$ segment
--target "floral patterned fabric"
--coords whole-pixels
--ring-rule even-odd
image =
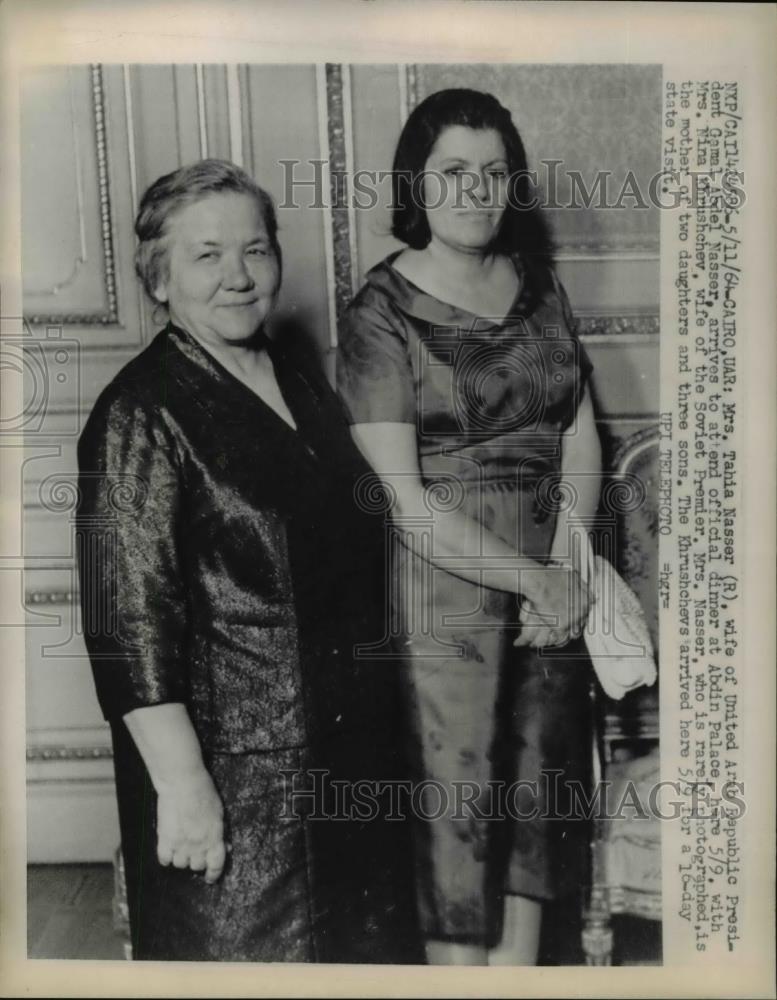
[[[391,548],[397,639],[404,656],[404,685],[417,782],[432,782],[417,825],[418,878],[425,931],[430,937],[479,943],[496,941],[504,892],[542,899],[557,897],[580,887],[586,840],[585,823],[543,819],[543,813],[568,811],[564,781],[587,780],[589,752],[588,686],[590,665],[580,642],[543,654],[511,645],[517,633],[517,602],[507,591],[482,588],[438,569],[400,545]],[[392,266],[393,255],[368,272],[366,284],[351,304],[339,335],[338,388],[354,424],[386,421],[414,423],[430,522],[416,526],[434,547],[434,511],[440,506],[460,506],[469,516],[472,536],[461,539],[462,551],[478,557],[482,525],[520,553],[544,561],[553,542],[562,432],[572,423],[591,365],[573,331],[573,321],[565,293],[553,274],[543,287],[514,259],[522,287],[506,318],[477,317],[420,290]],[[499,805],[495,782],[514,788],[517,781],[536,782],[538,787]],[[463,793],[474,801],[458,809]],[[509,818],[529,815],[536,805],[538,818]]]

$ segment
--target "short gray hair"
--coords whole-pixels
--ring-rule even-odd
[[[180,168],[157,179],[145,192],[141,200],[135,222],[135,230],[138,240],[135,256],[135,271],[146,293],[153,302],[157,304],[156,292],[161,282],[167,280],[168,274],[167,248],[164,240],[168,219],[180,209],[211,194],[225,192],[247,194],[255,198],[261,212],[267,233],[280,267],[281,253],[277,238],[277,221],[271,196],[244,171],[229,161],[214,159],[206,159]]]

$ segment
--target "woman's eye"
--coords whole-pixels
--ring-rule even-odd
[[[198,260],[214,260],[218,257],[215,251],[208,251],[204,252],[197,257]]]
[[[248,254],[255,256],[265,256],[268,254],[268,250],[265,248],[257,247],[249,249]]]
[[[507,171],[501,169],[493,170],[488,173],[492,178],[501,179],[505,178],[507,175]]]

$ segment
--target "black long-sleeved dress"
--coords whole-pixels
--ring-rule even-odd
[[[281,348],[271,349],[281,390],[298,426],[296,432],[186,333],[170,324],[101,394],[79,440],[80,493],[77,530],[85,637],[100,703],[113,731],[117,790],[135,959],[368,962],[420,962],[404,823],[385,819],[384,785],[361,785],[361,806],[348,797],[355,783],[403,779],[402,740],[397,714],[394,664],[353,655],[355,644],[379,641],[383,634],[382,525],[355,500],[354,485],[366,469],[352,444],[337,400],[317,370],[301,367]],[[134,709],[171,701],[186,705],[224,807],[229,861],[219,882],[207,886],[201,874],[160,866],[156,860],[155,793],[121,716]]]

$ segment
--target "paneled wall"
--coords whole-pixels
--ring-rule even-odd
[[[27,621],[29,852],[31,860],[100,860],[109,858],[118,840],[108,736],[94,696],[80,632],[74,566],[73,527],[76,436],[96,396],[112,375],[154,335],[157,325],[134,280],[132,222],[140,193],[160,174],[204,156],[226,157],[248,169],[277,200],[285,278],[278,313],[309,332],[331,372],[338,316],[370,267],[398,245],[389,234],[386,184],[377,188],[383,196],[373,208],[355,207],[347,197],[328,197],[353,170],[387,171],[403,119],[419,99],[444,86],[472,86],[494,92],[512,111],[526,143],[531,167],[553,159],[591,179],[595,170],[610,170],[616,195],[631,168],[641,186],[658,166],[660,126],[660,70],[655,67],[520,66],[162,65],[158,66],[81,66],[34,71],[25,78],[22,91],[24,351],[26,406],[17,423],[25,445],[24,598]],[[658,217],[626,200],[620,209],[551,210],[549,216],[559,248],[558,265],[596,369],[594,384],[602,433],[609,450],[656,419],[658,404]],[[562,182],[557,193],[560,205],[569,199]]]

